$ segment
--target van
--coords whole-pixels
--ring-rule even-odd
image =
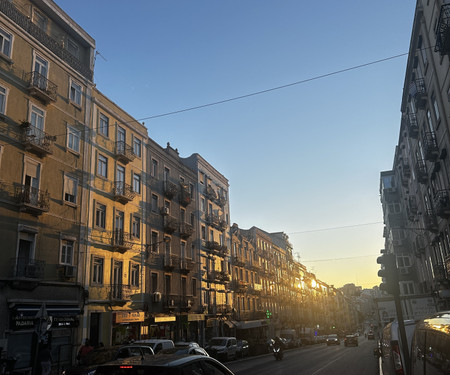
[[[237,358],[237,341],[235,337],[213,337],[208,343],[208,344],[205,348],[209,355],[217,359],[222,360],[229,360]]]
[[[160,350],[169,348],[173,348],[175,346],[173,341],[172,340],[164,339],[146,339],[144,340],[140,340],[135,342],[135,344],[138,343],[144,343],[150,346],[153,350],[154,354],[157,354]]]
[[[428,318],[421,320],[417,323],[412,341],[411,360],[411,373],[414,375],[441,375],[450,373],[450,311],[435,314]]]
[[[393,321],[385,326],[382,332],[381,345],[381,354],[383,375],[397,375],[405,373],[405,359],[403,355],[403,349],[399,329],[398,321]],[[412,337],[413,337],[415,326],[415,320],[404,320],[408,348],[406,350],[410,353]]]
[[[299,343],[300,340],[298,338],[297,333],[295,329],[284,329],[280,331],[280,337],[286,340],[286,345],[288,348],[292,348],[300,346]]]

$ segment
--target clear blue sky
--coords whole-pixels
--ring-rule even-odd
[[[398,58],[215,106],[152,119],[145,118],[228,99],[309,79],[408,52],[415,5],[415,0],[348,1],[202,0],[177,1],[136,0],[127,2],[115,0],[55,0],[63,9],[96,40],[98,53],[94,79],[99,89],[134,117],[145,121],[150,137],[164,147],[168,141],[184,157],[198,152],[229,179],[231,220],[246,229],[254,225],[270,232],[283,231],[287,233],[301,261],[323,281],[339,286],[352,282],[368,288],[378,284],[376,257],[384,246],[382,216],[379,194],[379,172],[391,168],[400,125],[400,106],[407,56]]]

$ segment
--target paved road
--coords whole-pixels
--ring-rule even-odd
[[[323,344],[308,346],[296,349],[285,351],[285,355],[283,361],[275,361],[273,355],[265,355],[226,363],[226,366],[232,370],[236,375],[288,375],[286,374],[305,375],[378,375],[377,361],[373,355],[373,349],[376,345],[374,340],[367,341],[364,337],[359,337],[359,347],[346,347],[342,344],[338,346],[327,346]]]

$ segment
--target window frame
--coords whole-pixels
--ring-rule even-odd
[[[64,174],[64,178],[63,197],[63,201],[64,203],[69,205],[76,206],[77,204],[78,186],[79,182],[78,179],[67,174]],[[74,185],[74,194],[73,195],[68,193],[67,190],[69,181],[68,180],[72,181]],[[74,201],[73,201],[66,199],[66,195],[69,195],[74,197]]]
[[[140,268],[138,263],[130,263],[130,271],[129,269],[130,277],[130,286],[137,288],[141,287],[140,286]]]
[[[62,238],[60,242],[60,249],[59,264],[62,265],[73,265],[74,255],[75,241],[71,239],[63,238]],[[69,248],[70,252],[70,253],[69,257],[67,254],[67,248]],[[66,258],[70,258],[69,260]],[[65,250],[63,249],[66,248]]]
[[[97,176],[107,179],[108,177],[108,158],[102,154],[99,153],[97,156],[97,168],[96,172]],[[103,170],[103,168],[104,169],[104,173]]]
[[[9,92],[9,88],[3,85],[0,85],[0,97],[4,96],[4,100],[2,102],[0,99],[0,115],[6,116],[7,109],[7,105]],[[4,93],[1,92],[2,88],[4,91]]]
[[[72,104],[78,107],[81,107],[82,105],[83,87],[79,82],[74,80],[75,79],[70,78],[69,87],[69,99]],[[75,97],[73,97],[73,92],[75,95]]]
[[[104,279],[105,263],[104,258],[93,254],[92,259],[91,280],[91,285],[97,285],[99,286],[104,284]],[[99,269],[100,272],[96,272],[96,269]]]
[[[141,175],[133,172],[133,191],[138,194],[141,194]]]
[[[131,232],[132,236],[135,238],[140,239],[141,231],[141,221],[140,217],[136,215],[132,215]]]
[[[109,117],[104,114],[105,113],[99,112],[98,123],[97,133],[107,138],[109,138]]]
[[[7,61],[11,63],[14,36],[13,34],[6,31],[2,28],[0,28],[0,37],[4,37],[0,39],[0,56],[4,58],[6,58]],[[9,44],[8,53],[5,53],[5,44],[4,42],[5,40],[9,42]]]
[[[140,138],[133,136],[133,149],[134,155],[141,159],[142,156],[142,141]]]
[[[98,229],[106,229],[106,218],[107,206],[104,204],[97,202],[96,201],[95,206],[95,207],[94,227]]]
[[[77,153],[75,154],[80,154],[81,136],[81,131],[78,130],[74,127],[68,124],[67,125],[67,132],[66,147],[72,152]],[[74,142],[77,143],[77,147],[73,147]],[[72,142],[72,147],[71,145]]]

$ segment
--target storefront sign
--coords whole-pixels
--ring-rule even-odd
[[[114,319],[115,323],[123,323],[140,322],[144,322],[145,315],[144,312],[140,311],[119,311],[114,313]]]
[[[167,322],[176,321],[176,317],[174,316],[168,316],[164,317],[155,317],[154,320],[155,318],[155,323],[163,322]]]
[[[205,319],[205,315],[203,314],[188,314],[188,321],[204,321]]]

